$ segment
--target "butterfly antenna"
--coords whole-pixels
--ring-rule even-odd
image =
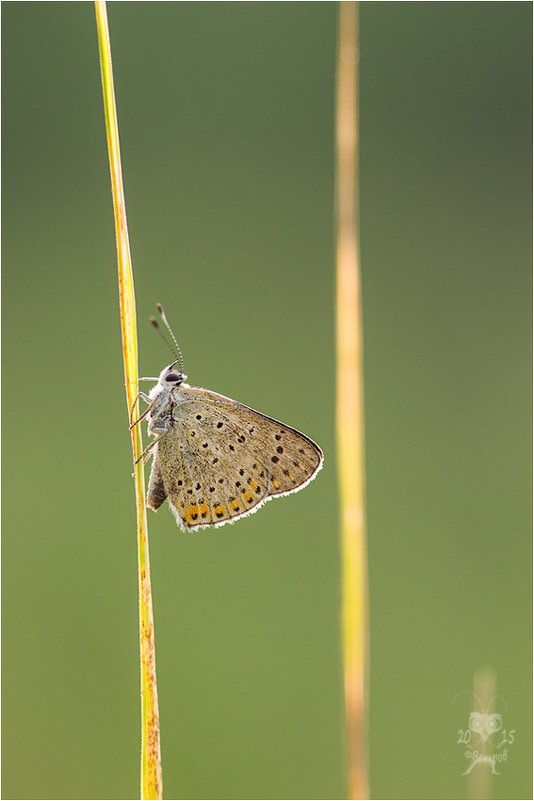
[[[183,373],[183,356],[175,337],[168,323],[162,306],[158,302],[157,307],[159,312],[171,336],[174,347],[168,340],[162,331],[157,321],[154,317],[150,317],[149,321],[174,355],[177,356],[177,362],[179,362],[180,368],[180,372]]]

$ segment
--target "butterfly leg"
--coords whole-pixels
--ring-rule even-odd
[[[138,458],[135,462],[136,465],[161,439],[168,433],[169,429],[156,429],[156,433],[159,433],[159,436],[154,440],[146,447]]]
[[[132,428],[140,422],[146,417],[150,410],[152,406],[149,396],[145,393],[139,392],[132,405],[130,412],[130,429]],[[146,402],[150,404],[143,414],[139,417],[137,421],[132,422],[133,414],[135,407],[141,397]]]

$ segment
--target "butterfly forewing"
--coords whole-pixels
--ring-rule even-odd
[[[250,442],[256,443],[262,449],[269,479],[268,496],[285,494],[299,489],[312,479],[322,464],[323,457],[320,448],[311,440],[300,432],[246,406],[216,393],[192,387],[189,391],[203,393],[203,403],[208,402],[213,405],[215,416],[222,415],[243,429],[243,436]]]

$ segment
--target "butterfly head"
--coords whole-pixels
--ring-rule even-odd
[[[179,369],[176,369],[177,361],[172,364],[167,366],[162,370],[158,379],[158,384],[161,389],[167,390],[179,387],[184,381],[186,377],[183,373],[180,365]]]

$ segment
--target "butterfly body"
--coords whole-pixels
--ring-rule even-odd
[[[148,504],[155,512],[167,498],[179,526],[185,531],[210,526],[219,526],[255,511],[265,502],[273,497],[298,491],[313,479],[322,466],[323,456],[320,448],[310,439],[296,430],[223,395],[184,383],[184,375],[171,364],[161,372],[157,383],[148,396],[142,395],[148,403],[148,433],[155,438],[149,448],[154,456],[148,490]]]

